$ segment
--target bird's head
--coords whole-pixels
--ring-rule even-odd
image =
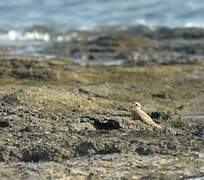
[[[130,110],[133,111],[139,109],[141,109],[141,104],[139,102],[135,102],[130,105]]]

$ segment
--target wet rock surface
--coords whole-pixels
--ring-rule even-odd
[[[120,58],[129,58],[127,52],[138,50],[138,46],[148,46],[155,50],[146,50],[147,54],[155,54],[149,59],[141,55],[136,55],[134,62],[121,66],[108,67],[100,66],[80,66],[68,60],[41,60],[29,57],[10,58],[6,57],[0,57],[0,179],[86,179],[175,179],[204,178],[204,161],[201,155],[204,147],[203,140],[203,119],[195,120],[185,119],[185,115],[193,115],[202,112],[204,79],[203,77],[204,65],[202,61],[190,61],[184,55],[182,60],[181,56],[175,57],[171,56],[172,52],[181,45],[176,43],[178,37],[189,39],[203,37],[202,31],[188,30],[184,32],[178,29],[169,31],[160,29],[161,33],[159,36],[148,29],[140,31],[130,31],[131,35],[138,34],[145,37],[136,37],[133,42],[126,42],[129,35],[121,34],[120,39],[110,35],[97,37],[80,43],[84,53],[88,51],[98,59],[99,52],[104,59],[112,53],[111,60],[115,52],[119,53]],[[138,120],[133,120],[128,106],[135,101],[139,101],[142,105],[144,110],[159,124],[163,127],[161,130],[153,128]],[[159,42],[159,48],[166,46],[164,40],[173,50],[168,49],[163,52],[159,53],[160,49],[155,49]],[[138,51],[145,52],[145,47],[141,47]],[[169,37],[175,42],[169,45]],[[156,60],[151,60],[154,55]],[[126,50],[124,52],[124,42]]]

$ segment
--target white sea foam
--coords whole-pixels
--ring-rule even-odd
[[[184,24],[185,25],[183,26],[188,28],[193,27],[204,28],[204,24],[200,22],[187,22]]]
[[[77,32],[64,33],[60,33],[60,32],[53,35],[47,32],[42,33],[35,30],[33,31],[25,31],[13,30],[14,29],[4,32],[0,32],[0,43],[5,42],[11,42],[9,43],[16,42],[33,42],[31,41],[40,42],[50,42],[51,40],[60,42],[65,41],[69,42],[75,39],[80,40],[81,40],[81,38]]]
[[[0,33],[0,40],[7,41],[42,41],[46,42],[50,41],[50,37],[51,38],[49,33],[42,33],[35,31],[29,32],[25,32],[14,30],[9,30],[9,31],[2,33]]]

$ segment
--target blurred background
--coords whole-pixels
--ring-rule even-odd
[[[26,28],[38,25],[43,26],[47,26],[57,28],[66,28],[89,29],[97,27],[112,26],[118,25],[123,26],[133,26],[138,24],[142,24],[150,26],[186,27],[192,26],[203,27],[204,23],[203,19],[204,15],[204,0],[129,0],[59,0],[55,1],[51,0],[20,0],[16,1],[12,0],[2,0],[0,3],[0,14],[1,18],[0,25],[1,29],[5,29],[14,28],[19,29]]]
[[[176,28],[196,27],[200,28],[204,27],[204,23],[203,19],[204,15],[204,0],[125,0],[55,0],[20,0],[16,1],[12,0],[2,0],[0,3],[0,14],[1,18],[0,25],[0,52],[7,52],[11,55],[25,55],[39,57],[43,56],[49,58],[62,57],[71,57],[78,60],[87,55],[87,53],[83,55],[77,51],[73,53],[71,51],[76,48],[73,42],[87,42],[105,35],[107,29],[115,33],[116,29],[123,30],[128,30],[133,29],[132,32],[135,32],[135,28],[142,24],[143,27],[142,32],[147,33],[156,29],[159,27]],[[119,62],[125,58],[120,56]],[[111,37],[113,36],[109,33]]]

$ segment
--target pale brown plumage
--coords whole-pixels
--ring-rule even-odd
[[[160,128],[161,129],[162,127],[155,123],[149,115],[144,112],[141,108],[141,106],[139,102],[136,102],[132,104],[131,107],[131,108],[133,119],[137,119],[141,120],[145,123],[151,126],[156,128]]]

